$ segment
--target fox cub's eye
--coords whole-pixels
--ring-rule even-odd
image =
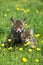
[[[20,28],[22,28],[21,26]]]
[[[13,28],[18,28],[16,26]]]

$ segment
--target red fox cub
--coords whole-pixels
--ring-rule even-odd
[[[21,42],[20,38],[21,36],[22,31],[24,30],[25,20],[26,19],[19,20],[15,20],[12,18],[11,17],[11,22],[12,28],[11,26],[11,31],[6,40],[5,43],[7,46],[14,46]],[[10,42],[8,41],[10,38],[11,41]]]
[[[35,46],[36,42],[36,40],[34,36],[33,31],[32,29],[28,30],[24,30],[24,32],[22,32],[21,37],[21,39],[23,43],[27,42],[31,42],[30,47],[33,46]]]

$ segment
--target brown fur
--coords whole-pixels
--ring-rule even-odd
[[[21,35],[21,37],[22,41],[27,42],[31,42],[33,43],[29,46],[31,46],[35,45],[36,41],[36,40],[33,33],[31,29],[29,30],[25,30]]]

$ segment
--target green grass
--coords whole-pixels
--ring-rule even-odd
[[[6,38],[8,35],[10,31],[11,27],[10,17],[12,17],[12,16],[16,19],[21,19],[26,17],[26,23],[30,26],[28,27],[32,27],[33,25],[34,29],[34,34],[35,34],[39,33],[40,35],[39,39],[38,37],[37,40],[37,47],[41,48],[41,51],[37,52],[39,51],[35,51],[37,50],[35,49],[34,48],[32,53],[28,52],[29,47],[25,47],[23,46],[15,47],[13,50],[9,51],[7,50],[9,49],[5,49],[3,52],[3,48],[2,50],[0,46],[0,65],[43,65],[43,43],[42,45],[41,40],[43,40],[43,0],[27,0],[27,2],[25,2],[26,0],[25,1],[21,0],[0,0],[0,42],[4,42],[6,39]],[[18,11],[17,12],[16,7],[17,3],[19,8],[29,9],[31,11],[29,13],[25,13],[22,11]],[[28,60],[28,62],[24,63],[24,61],[23,63],[21,59],[24,57],[26,57]],[[37,58],[41,61],[39,63],[35,62],[35,58],[36,60]],[[21,51],[20,52],[19,47],[21,47],[23,48],[23,51]],[[37,10],[40,12],[36,13],[36,11]],[[9,9],[9,11],[6,10]]]

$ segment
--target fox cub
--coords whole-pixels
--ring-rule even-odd
[[[24,30],[24,32],[22,32],[21,37],[22,43],[29,42],[31,42],[30,47],[33,46],[37,45],[36,44],[36,40],[34,36],[33,29],[28,29],[30,30]]]
[[[12,25],[10,34],[8,36],[5,42],[5,47],[8,46],[12,46],[19,45],[17,44],[21,42],[21,33],[22,33],[24,29],[25,19],[19,20],[14,20],[12,17],[11,19],[11,25]],[[7,41],[10,39],[12,41]]]

